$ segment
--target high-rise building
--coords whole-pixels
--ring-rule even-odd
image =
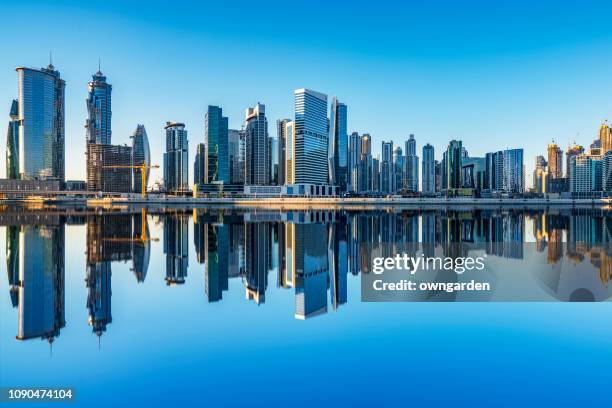
[[[603,157],[583,154],[576,156],[572,156],[570,161],[571,171],[570,170],[571,177],[569,181],[569,189],[572,194],[577,195],[588,195],[593,193],[602,191],[602,183],[603,179],[602,170],[602,158]]]
[[[433,146],[428,143],[423,148],[422,153],[423,157],[422,166],[422,190],[423,194],[429,195],[433,195],[436,191],[435,170],[435,151]]]
[[[151,160],[150,147],[145,127],[141,124],[138,124],[136,129],[131,137],[132,141],[132,166],[140,166],[142,165],[151,166]],[[132,171],[132,190],[136,193],[142,193],[142,177],[145,176],[145,191],[148,184],[150,172],[150,168],[146,168],[143,176],[141,169],[134,168]]]
[[[547,167],[547,163],[543,155],[537,155],[535,162],[535,168],[533,176],[533,190],[537,193],[546,193],[547,191],[548,176]]]
[[[336,97],[333,97],[331,102],[329,122],[329,139],[328,160],[329,184],[338,186],[341,192],[347,191],[348,179],[348,144],[347,121],[347,109],[346,105],[338,101]]]
[[[279,147],[278,149],[279,140],[275,137],[269,136],[268,139],[269,144],[270,160],[270,183],[273,185],[278,185],[279,158],[278,153]]]
[[[374,176],[373,160],[371,152],[371,136],[368,134],[363,134],[360,139],[360,153],[359,176],[359,192],[372,191],[374,188]]]
[[[222,108],[215,106],[209,106],[205,115],[205,135],[204,139],[207,154],[206,177],[207,183],[215,183],[219,182],[227,184],[230,183],[229,154],[228,118],[223,116]]]
[[[295,184],[295,121],[288,121],[284,124],[285,128],[284,132],[285,138],[285,163],[284,168],[285,184]]]
[[[277,120],[276,124],[277,124],[278,153],[278,184],[283,186],[286,182],[286,160],[287,132],[286,134],[287,127],[287,123],[290,122],[290,119],[283,119],[281,120]]]
[[[19,106],[17,100],[13,100],[11,106],[9,115],[10,119],[7,134],[6,157],[6,179],[19,179]]]
[[[393,182],[395,191],[405,188],[406,176],[405,170],[406,168],[405,161],[405,157],[402,150],[400,146],[396,146],[393,153],[394,173],[395,178]]]
[[[443,174],[442,167],[442,163],[439,161],[435,160],[435,191],[438,192],[442,190],[442,175]]]
[[[164,154],[164,187],[167,192],[187,191],[189,189],[188,174],[189,161],[188,160],[188,138],[187,131],[183,123],[173,122],[167,122],[165,127],[166,133],[166,151]]]
[[[462,154],[463,150],[461,141],[451,140],[448,146],[445,156],[445,170],[444,168],[445,186],[446,191],[460,189],[462,185],[461,179],[462,167]]]
[[[570,163],[571,157],[586,153],[585,152],[584,146],[580,146],[575,144],[573,146],[569,146],[566,152],[566,177],[571,180],[571,168]]]
[[[244,184],[245,176],[245,132],[241,130],[229,129],[228,132],[229,159],[230,177],[230,184]],[[204,173],[202,173],[202,177],[204,177]]]
[[[294,153],[294,183],[326,184],[328,180],[328,141],[327,96],[321,93],[302,88],[294,91],[295,104]]]
[[[563,154],[561,149],[554,143],[549,144],[547,149],[548,153],[548,168],[549,174],[552,179],[562,178],[563,174],[563,169],[562,158]]]
[[[354,192],[359,192],[359,167],[361,152],[361,138],[357,132],[353,132],[350,136],[349,140],[348,165],[348,190]]]
[[[380,162],[380,191],[389,194],[395,192],[394,179],[393,147],[393,142],[391,141],[388,142],[382,141],[381,151],[382,153],[382,158]]]
[[[87,176],[87,188],[89,191],[102,192],[113,192],[128,193],[132,192],[132,169],[128,167],[132,165],[133,157],[132,148],[124,145],[119,145],[87,143],[86,148]]]
[[[111,105],[111,101],[112,85],[108,83],[105,77],[99,69],[92,77],[92,81],[88,82],[88,96],[86,101],[87,105],[88,116],[85,126],[87,143],[104,144],[110,144],[112,135],[111,126],[111,118],[112,114]]]
[[[405,158],[406,187],[409,191],[414,192],[418,192],[419,178],[419,159],[416,153],[416,141],[412,133],[409,138],[406,142],[406,160]]]
[[[257,103],[255,107],[247,109],[244,127],[246,148],[245,155],[245,185],[270,185],[270,166],[271,162],[270,151],[270,146],[268,138],[268,125],[265,113],[265,105]]]
[[[206,156],[205,145],[202,143],[198,143],[196,153],[194,164],[194,184],[199,185],[206,183],[204,176],[205,176],[205,170]]]
[[[522,194],[524,191],[524,172],[523,149],[508,149],[503,152],[503,165],[502,188],[506,193],[511,193]]]
[[[599,133],[599,138],[601,145],[601,150],[600,154],[604,154],[610,150],[612,150],[612,132],[607,120],[602,123]]]
[[[42,179],[53,178],[65,182],[65,124],[64,107],[65,81],[60,78],[60,74],[51,63],[47,68],[36,69],[21,67],[16,68],[18,75],[18,88],[19,148],[19,171],[21,179]]]
[[[602,190],[609,193],[612,192],[612,150],[606,152],[602,157]]]

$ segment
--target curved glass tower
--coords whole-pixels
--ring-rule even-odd
[[[150,147],[145,127],[141,124],[139,124],[131,137],[132,139],[132,165],[136,166],[144,164],[151,165],[151,160]],[[134,193],[142,193],[142,173],[140,169],[133,169],[132,186]],[[148,167],[145,172],[145,187],[148,183],[150,170]]]

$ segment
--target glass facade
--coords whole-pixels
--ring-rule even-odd
[[[247,108],[244,128],[245,130],[245,143],[246,147],[245,156],[245,184],[250,185],[266,185],[270,184],[271,174],[271,156],[270,152],[271,148],[268,138],[268,125],[265,113],[265,105],[259,103],[253,108]]]
[[[340,191],[346,191],[348,183],[348,144],[347,121],[347,109],[346,105],[338,101],[336,97],[333,97],[331,102],[329,122],[329,149],[328,158],[329,184],[340,186]]]
[[[296,89],[294,93],[295,102],[294,153],[294,183],[328,184],[328,170],[327,166],[328,144],[327,95],[306,89]]]
[[[131,137],[132,139],[132,165],[137,166],[145,164],[150,166],[151,162],[150,146],[144,125],[139,124]],[[141,169],[132,169],[133,174],[132,178],[133,182],[133,191],[136,193],[142,193],[142,173]],[[150,168],[147,168],[144,175],[145,179],[145,190],[149,180]]]
[[[19,176],[19,138],[18,101],[13,99],[10,112],[10,119],[7,134],[6,157],[6,179],[17,179]]]
[[[425,194],[433,194],[436,192],[435,179],[435,151],[433,145],[428,144],[423,147],[422,176],[422,192]]]
[[[221,182],[226,183],[230,183],[229,150],[228,123],[228,118],[223,116],[222,109],[217,106],[209,106],[205,115],[205,142],[207,155],[206,176],[207,183]]]
[[[64,97],[65,83],[60,77],[60,73],[54,69],[52,64],[46,68],[38,69],[19,67],[16,70],[18,74],[18,104],[19,120],[21,124],[19,128],[19,171],[21,179],[41,179],[54,178],[65,181],[64,167],[65,141],[64,108]]]
[[[88,84],[88,94],[87,101],[88,118],[85,125],[88,143],[107,144],[111,144],[111,101],[112,85],[106,82],[106,77],[99,71],[92,76],[92,80]]]
[[[167,122],[165,127],[166,133],[166,151],[164,154],[164,185],[167,192],[185,191],[189,189],[188,176],[188,146],[187,131],[183,123]]]

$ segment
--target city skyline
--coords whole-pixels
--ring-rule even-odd
[[[364,43],[341,34],[334,46],[320,42],[330,32],[323,27],[326,17],[315,19],[312,24],[322,29],[297,46],[294,33],[285,39],[265,29],[257,41],[268,51],[251,73],[261,79],[251,84],[240,78],[244,68],[227,67],[222,58],[202,64],[203,59],[239,52],[248,57],[250,43],[243,31],[232,33],[224,22],[181,30],[173,23],[165,28],[160,17],[162,10],[153,6],[144,16],[133,6],[119,10],[111,4],[107,13],[122,16],[92,35],[112,41],[121,37],[126,46],[109,54],[78,42],[69,52],[64,39],[84,24],[80,19],[91,7],[60,6],[57,10],[45,7],[31,16],[41,30],[49,26],[53,14],[65,12],[75,23],[62,29],[44,30],[46,42],[29,32],[20,44],[6,44],[8,57],[0,63],[0,86],[7,113],[16,94],[15,66],[46,66],[48,50],[53,51],[53,62],[66,82],[66,158],[81,158],[85,150],[85,131],[87,82],[96,69],[101,56],[101,69],[113,85],[113,142],[129,144],[129,136],[137,124],[142,123],[148,130],[154,164],[162,164],[163,124],[168,120],[183,121],[191,132],[189,157],[194,157],[197,144],[203,141],[203,113],[208,104],[221,106],[229,120],[229,128],[240,129],[244,110],[259,101],[265,105],[269,122],[292,116],[292,90],[303,86],[336,96],[349,107],[347,133],[355,132],[372,134],[373,158],[379,153],[381,140],[390,140],[401,147],[412,132],[416,135],[418,152],[427,142],[434,146],[438,159],[451,139],[461,140],[472,156],[483,156],[486,152],[524,146],[525,175],[533,174],[535,156],[542,153],[553,138],[564,149],[573,140],[586,146],[596,137],[599,125],[612,111],[611,103],[601,90],[605,83],[607,53],[603,53],[611,35],[592,21],[607,5],[594,3],[578,8],[555,5],[555,16],[547,14],[544,6],[519,17],[509,6],[492,6],[484,11],[496,17],[508,12],[514,18],[504,30],[483,22],[480,27],[491,32],[490,38],[473,37],[466,29],[475,18],[468,7],[461,13],[462,21],[455,21],[456,39],[444,30],[436,40],[417,36],[414,42],[403,43],[422,23],[410,28],[389,24],[393,29],[379,27],[376,17],[387,9],[346,11],[342,21],[365,21],[365,11],[372,12],[372,37]],[[454,6],[437,14],[426,6],[399,6],[393,18],[451,19]],[[310,57],[307,64],[280,72],[276,66],[289,52],[298,57]],[[78,161],[66,160],[66,179],[85,179],[85,167]],[[182,56],[180,64],[164,62],[162,49],[169,45]],[[161,179],[162,169],[152,171],[151,182]],[[0,155],[1,176],[5,176],[5,154]],[[198,5],[186,5],[196,15],[203,15]],[[540,27],[548,22],[553,28],[548,33]],[[199,81],[189,81],[187,76],[197,73]],[[10,20],[2,30],[17,28]],[[368,81],[362,82],[364,73],[369,73]],[[158,86],[150,87],[154,77]],[[311,10],[301,10],[309,17]]]

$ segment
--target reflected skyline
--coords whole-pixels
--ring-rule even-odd
[[[97,337],[108,331],[113,321],[113,292],[112,267],[113,263],[128,263],[138,285],[149,279],[148,275],[152,246],[158,239],[150,236],[149,222],[153,222],[163,230],[164,280],[166,285],[202,285],[202,294],[207,302],[223,302],[226,293],[236,290],[232,281],[241,283],[246,301],[263,306],[269,291],[288,291],[293,294],[294,318],[301,320],[343,310],[344,305],[360,301],[348,293],[349,280],[363,273],[370,274],[373,254],[392,256],[398,253],[429,256],[462,257],[473,251],[479,251],[504,262],[522,262],[539,253],[549,268],[534,273],[541,285],[552,298],[564,301],[596,301],[609,299],[612,276],[612,216],[600,210],[514,211],[510,210],[420,211],[281,211],[221,209],[109,211],[105,212],[34,211],[11,208],[0,214],[0,225],[5,226],[7,272],[10,302],[19,315],[16,338],[20,340],[40,338],[52,343],[66,325],[64,311],[65,285],[65,225],[81,225],[85,226],[86,262],[83,266],[86,295],[86,322]],[[427,299],[456,301],[455,295],[432,293]],[[559,266],[564,260],[583,269],[573,272]],[[440,275],[435,280],[458,281],[457,274]],[[189,243],[194,248],[196,263],[189,265]],[[525,242],[533,242],[533,250],[526,250]]]

